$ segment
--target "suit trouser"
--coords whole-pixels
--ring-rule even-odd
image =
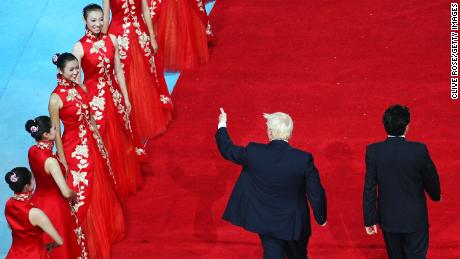
[[[309,237],[305,236],[299,240],[284,240],[276,238],[266,235],[259,234],[262,243],[263,249],[263,259],[285,259],[286,257],[289,259],[308,259],[307,251],[307,247],[309,239]]]
[[[388,255],[390,259],[425,259],[428,250],[429,236],[428,229],[424,230],[412,233],[393,233],[382,231],[384,238]]]

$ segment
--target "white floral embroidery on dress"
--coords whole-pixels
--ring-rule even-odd
[[[101,48],[105,53],[107,50],[107,48],[106,48],[104,40],[100,39],[102,40],[99,40],[93,43],[92,48],[90,50],[91,55],[93,53],[100,53]]]
[[[40,142],[37,142],[36,146],[40,149],[44,150],[46,149],[50,150],[48,149],[52,149],[52,145],[49,143],[42,141],[38,141]]]
[[[21,201],[29,200],[31,197],[31,193],[16,193],[13,195],[13,199]]]
[[[68,94],[66,98],[67,101],[71,101],[75,100],[76,96],[77,98],[78,93],[76,89],[74,88],[68,90]]]
[[[169,97],[162,95],[160,95],[160,100],[163,104],[167,104],[168,103],[171,101]]]
[[[94,96],[94,97],[90,103],[90,104],[92,107],[96,107],[98,109],[103,110],[105,106],[105,98],[102,98],[98,96]]]
[[[155,1],[157,0],[152,0],[150,6],[149,4],[150,17],[152,18],[157,14],[156,11],[159,7],[160,6],[156,4],[158,3],[161,4],[161,0]]]

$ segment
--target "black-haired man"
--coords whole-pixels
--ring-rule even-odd
[[[383,117],[383,123],[388,136],[385,141],[372,144],[367,147],[366,154],[366,171],[363,198],[364,220],[366,233],[370,235],[377,234],[377,222],[382,230],[389,258],[426,258],[428,247],[428,215],[425,194],[425,190],[433,201],[440,201],[441,197],[439,178],[434,164],[431,159],[426,145],[421,143],[406,141],[405,136],[409,128],[410,118],[410,113],[407,107],[399,105],[393,105],[386,110]]]

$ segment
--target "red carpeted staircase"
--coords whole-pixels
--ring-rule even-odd
[[[427,143],[440,175],[443,197],[440,203],[428,202],[430,214],[430,249],[428,258],[460,258],[460,187],[460,101],[450,100],[450,1],[378,1],[232,0],[217,2],[211,18],[216,36],[209,64],[195,71],[183,72],[173,95],[175,106],[175,119],[166,133],[149,144],[150,161],[142,190],[125,204],[127,227],[126,238],[114,247],[113,258],[261,258],[261,248],[257,236],[222,220],[221,216],[240,168],[220,158],[214,142],[219,107],[224,107],[229,117],[228,129],[235,142],[244,145],[251,141],[266,142],[266,131],[262,113],[280,111],[288,112],[294,119],[294,135],[290,144],[313,153],[328,196],[329,216],[327,228],[321,228],[314,224],[309,250],[310,258],[386,258],[382,236],[367,236],[363,229],[362,198],[364,170],[364,153],[366,144],[385,139],[381,118],[385,107],[400,102],[411,107],[412,119],[408,139]]]

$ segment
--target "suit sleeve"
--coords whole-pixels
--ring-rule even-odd
[[[363,198],[363,202],[364,222],[365,226],[372,226],[378,223],[377,198],[377,177],[376,166],[375,161],[370,154],[369,149],[367,147],[365,160],[366,168],[364,187]]]
[[[441,197],[440,183],[438,174],[435,166],[429,154],[428,149],[424,145],[425,150],[424,151],[424,164],[422,170],[422,177],[424,185],[425,190],[429,196],[431,200],[435,201],[439,201]]]
[[[307,197],[311,205],[316,222],[321,225],[327,221],[327,203],[325,191],[321,184],[318,171],[314,164],[313,157],[310,155],[307,167],[305,180],[306,184]]]
[[[217,130],[215,137],[216,141],[219,151],[224,158],[240,165],[247,165],[247,150],[245,147],[237,146],[233,144],[227,131],[226,127],[222,127]]]

